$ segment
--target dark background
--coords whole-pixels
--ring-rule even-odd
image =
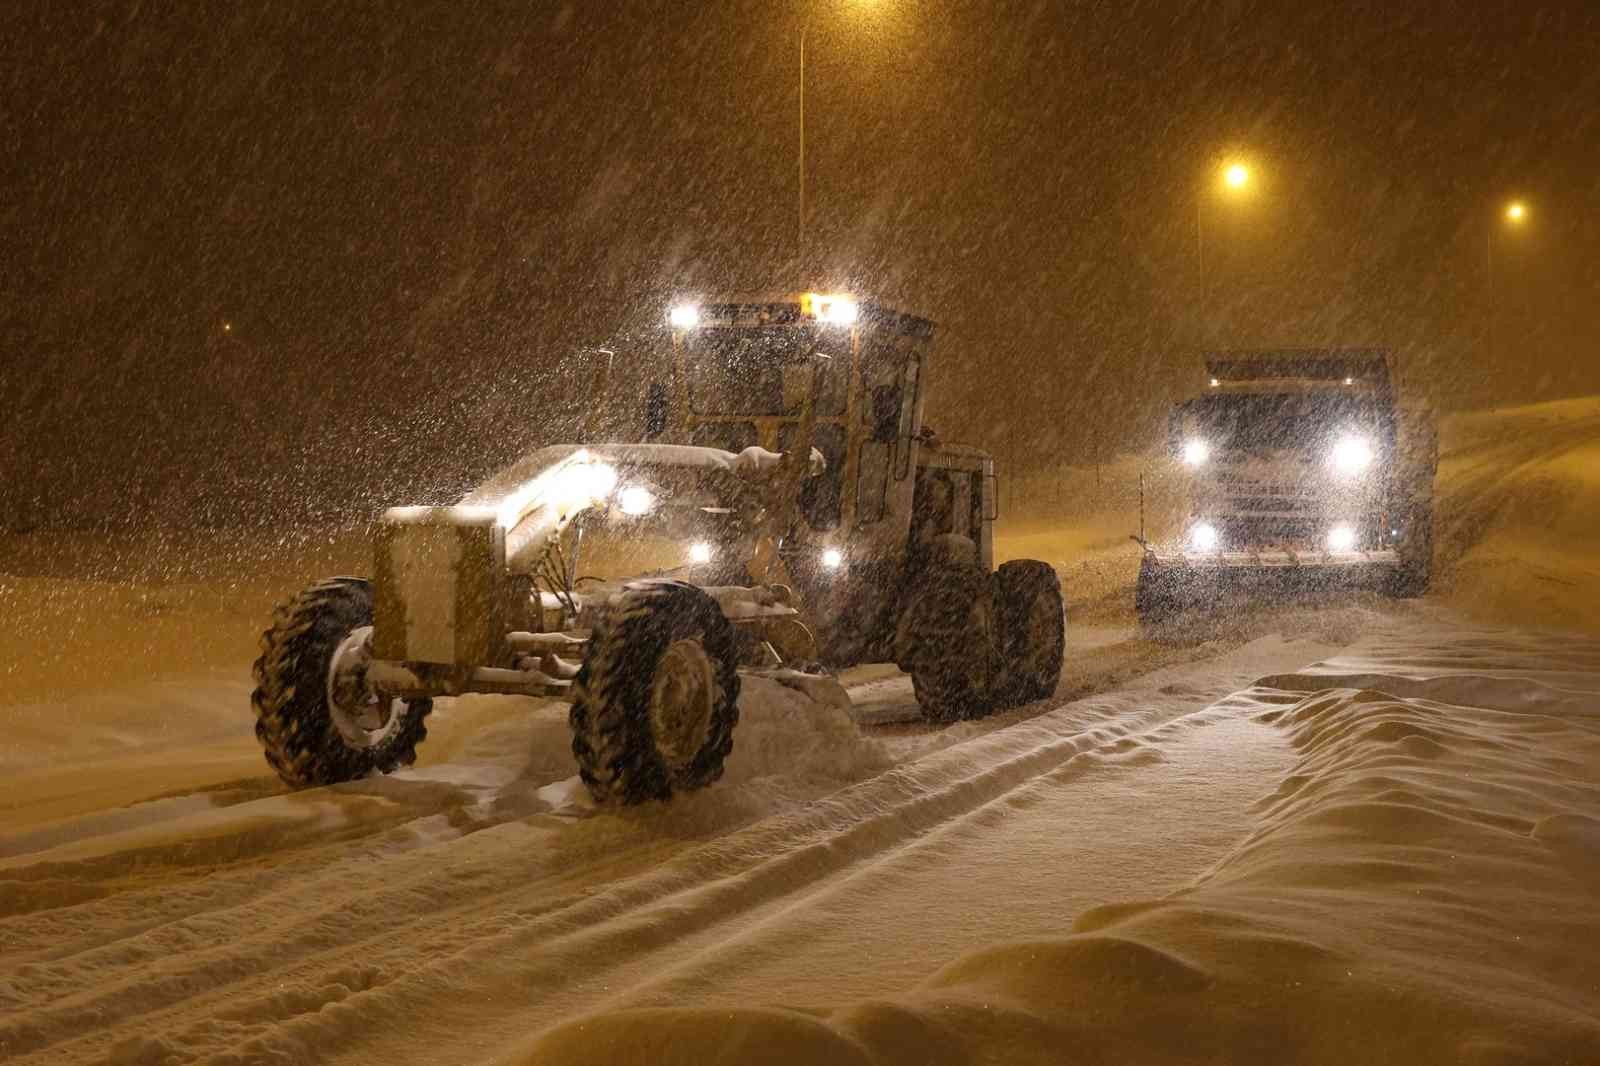
[[[1600,6],[1592,3],[963,3],[947,0],[728,2],[149,4],[8,4],[0,16],[0,282],[0,521],[12,527],[272,521],[444,497],[527,446],[567,435],[590,387],[575,349],[606,343],[638,354],[674,291],[842,286],[906,305],[941,323],[931,418],[946,434],[991,446],[1012,469],[1087,462],[1150,444],[1169,395],[1194,383],[1199,346],[1389,345],[1405,354],[1409,383],[1445,409],[1600,391],[1600,121]],[[802,249],[796,237],[796,43],[807,19],[809,229]],[[1238,153],[1258,179],[1238,201],[1215,194],[1215,166]],[[1497,214],[1511,196],[1528,200],[1530,222],[1513,230]],[[1196,208],[1205,210],[1205,301],[1196,268]]]

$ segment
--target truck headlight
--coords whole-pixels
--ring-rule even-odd
[[[653,495],[647,488],[637,485],[631,485],[622,489],[618,496],[618,504],[624,514],[632,516],[641,516],[650,512],[654,505],[655,499]]]
[[[1204,440],[1195,438],[1187,440],[1183,446],[1183,460],[1188,466],[1199,467],[1208,461],[1210,454],[1209,444]]]
[[[1326,543],[1329,551],[1337,553],[1349,552],[1354,548],[1356,540],[1355,530],[1349,524],[1339,524],[1332,527],[1327,534]]]
[[[1205,522],[1200,522],[1192,526],[1189,532],[1189,544],[1192,550],[1199,552],[1209,552],[1218,549],[1220,538],[1218,531],[1212,524]]]
[[[830,570],[837,569],[842,566],[844,559],[842,551],[836,548],[827,548],[821,554],[821,562],[823,567]]]
[[[669,312],[669,322],[672,327],[682,329],[691,329],[699,325],[700,315],[699,306],[692,304],[681,304],[672,307]]]
[[[706,542],[694,542],[689,549],[689,558],[692,563],[701,564],[710,562],[713,552],[711,545]]]
[[[1330,463],[1340,475],[1353,476],[1365,471],[1373,459],[1373,451],[1368,441],[1363,438],[1351,435],[1340,438],[1335,444],[1330,455]]]

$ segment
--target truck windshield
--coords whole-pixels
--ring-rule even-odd
[[[690,405],[696,414],[798,417],[811,383],[810,357],[814,351],[830,356],[816,413],[825,416],[845,414],[849,366],[847,340],[792,327],[766,328],[709,328],[692,331],[684,338]]]
[[[1209,395],[1192,402],[1189,408],[1195,431],[1216,445],[1243,451],[1322,448],[1329,438],[1349,431],[1373,431],[1376,427],[1375,408],[1370,396],[1331,391],[1304,393]]]

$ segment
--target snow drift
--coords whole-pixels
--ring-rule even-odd
[[[796,1063],[1133,1062],[1151,1063],[1590,1062],[1600,1053],[1600,641],[1551,646],[1485,633],[1434,635],[1267,680],[1238,697],[1252,720],[1279,729],[1297,751],[1297,763],[1260,806],[1260,828],[1194,886],[1171,897],[1109,904],[1081,913],[1056,937],[998,944],[957,958],[902,995],[825,1010],[760,1007],[631,1010],[593,1016],[556,1028],[516,1061],[533,1063],[762,1061]]]
[[[1600,632],[1600,396],[1456,416],[1444,422],[1439,479],[1437,565],[1441,573],[1440,590],[1449,601],[1477,616],[1535,627]]]

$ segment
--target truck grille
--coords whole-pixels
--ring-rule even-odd
[[[1317,513],[1324,501],[1321,496],[1296,483],[1262,481],[1224,472],[1219,474],[1217,480],[1225,495],[1226,506],[1233,513],[1264,516],[1295,517]]]

